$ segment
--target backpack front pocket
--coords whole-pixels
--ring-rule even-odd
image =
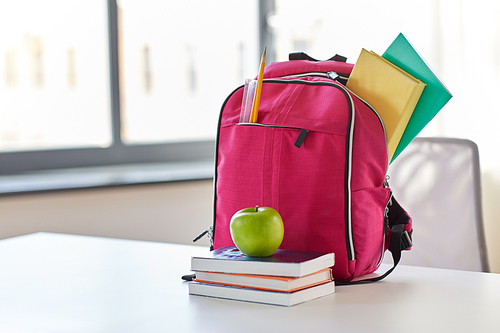
[[[305,130],[298,128],[245,124],[240,124],[220,128],[220,149],[224,149],[225,154],[219,156],[215,193],[215,203],[216,219],[214,244],[215,248],[232,244],[228,226],[232,214],[241,209],[258,205],[271,207],[277,210],[283,218],[285,233],[281,248],[308,251],[346,253],[345,204],[345,161],[337,156],[345,156],[345,136],[312,131],[308,132],[300,147],[295,143]],[[336,266],[347,266],[346,256],[339,256]]]

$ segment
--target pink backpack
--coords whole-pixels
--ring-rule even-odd
[[[377,269],[387,248],[394,254],[394,267],[381,277],[361,282],[379,280],[391,272],[399,260],[401,250],[411,248],[411,219],[393,198],[387,182],[388,154],[384,125],[376,111],[345,88],[344,83],[354,66],[337,56],[328,61],[294,60],[270,64],[265,70],[257,123],[239,123],[243,87],[239,87],[228,96],[221,109],[216,147],[216,169],[214,183],[214,219],[212,233],[213,249],[233,245],[229,228],[230,219],[235,212],[246,207],[267,206],[276,209],[284,221],[285,233],[281,248],[286,249],[335,253],[334,279],[338,282],[347,282]],[[297,57],[303,59],[304,53]],[[292,60],[298,55],[291,55]]]

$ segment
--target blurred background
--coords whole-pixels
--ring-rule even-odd
[[[211,160],[220,107],[227,95],[247,78],[255,77],[263,48],[268,47],[268,61],[287,61],[289,52],[302,51],[317,59],[327,59],[337,53],[346,56],[354,64],[362,48],[382,54],[399,33],[403,32],[444,82],[454,96],[420,135],[466,138],[478,143],[481,161],[485,226],[492,271],[500,272],[500,207],[500,156],[498,152],[500,112],[496,97],[500,90],[500,2],[492,0],[353,1],[317,0],[172,1],[92,0],[26,0],[12,1],[0,0],[0,184],[18,176],[49,170],[100,166]],[[71,219],[69,215],[55,216],[63,197],[87,195],[91,200],[75,199],[75,210],[82,209],[80,216],[95,220],[99,215],[86,216],[85,212],[106,199],[116,203],[106,220],[120,221],[123,198],[104,196],[100,202],[96,196],[104,194],[100,192],[31,194],[23,196],[6,194],[0,197],[0,204],[5,210],[0,219],[0,238],[27,232],[19,226],[27,225],[31,215],[21,215],[38,207],[37,218],[43,219],[43,207],[53,207],[46,211],[48,221]],[[165,215],[193,199],[193,193],[205,193],[187,210],[201,215],[187,217],[184,226],[203,217],[203,226],[211,224],[211,181],[206,177],[188,185],[191,192],[178,183],[167,189],[172,208],[164,208],[151,223],[164,223]],[[91,226],[83,220],[72,229],[32,225],[33,231],[60,231],[86,233],[85,224],[95,233],[128,238],[139,237],[132,220],[128,224],[96,222]],[[157,238],[144,235],[144,239],[189,242],[185,239]],[[161,230],[166,234],[184,227],[176,225]],[[112,233],[119,228],[134,230],[128,234]],[[148,197],[157,199],[159,188],[155,187]],[[175,194],[186,190],[186,198]]]

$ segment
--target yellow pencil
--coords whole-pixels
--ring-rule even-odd
[[[258,110],[259,106],[262,87],[263,77],[265,65],[266,57],[266,49],[267,51],[266,47],[262,55],[261,60],[258,78],[254,97],[252,107],[250,118],[250,122],[253,123],[257,122]]]

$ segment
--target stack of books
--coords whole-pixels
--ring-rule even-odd
[[[385,52],[380,56],[374,52],[363,49],[353,69],[346,85],[352,92],[369,104],[377,111],[383,120],[386,131],[390,163],[394,160],[445,105],[451,99],[452,95],[437,75],[403,34],[399,34]]]
[[[291,306],[334,293],[335,289],[331,268],[334,264],[334,253],[323,253],[285,250],[279,249],[271,257],[250,257],[243,254],[236,247],[230,246],[212,251],[209,255],[192,257],[191,264],[191,270],[195,272],[195,279],[189,283],[189,294],[194,295],[261,303],[285,306]]]

